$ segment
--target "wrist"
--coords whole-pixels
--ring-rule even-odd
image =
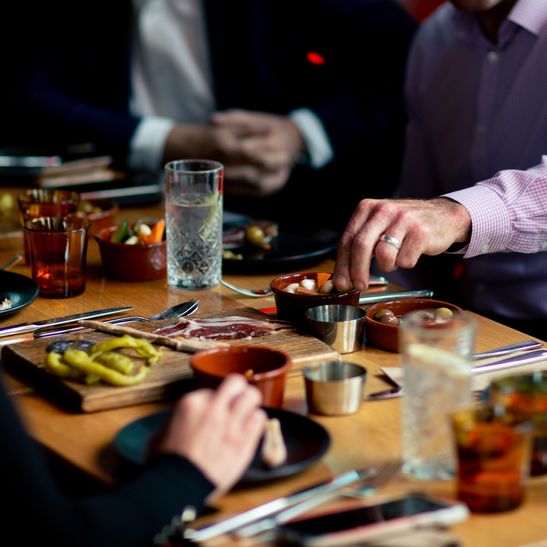
[[[454,231],[454,243],[463,244],[468,244],[471,234],[471,217],[467,209],[459,203],[447,197],[442,197],[438,200],[443,202],[451,220],[451,225]]]

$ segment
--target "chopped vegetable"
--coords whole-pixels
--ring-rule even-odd
[[[318,272],[316,278],[317,276],[317,288],[321,293],[321,289],[325,283],[331,279],[332,274],[323,272]]]
[[[125,242],[128,238],[132,236],[133,234],[129,227],[128,221],[125,218],[115,232],[113,232],[110,240],[115,243],[121,243]]]
[[[160,219],[152,228],[150,234],[146,237],[145,241],[148,243],[158,243],[162,241],[165,230],[165,219]]]

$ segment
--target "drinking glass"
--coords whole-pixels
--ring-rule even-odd
[[[530,420],[533,424],[533,443],[530,468],[531,475],[535,476],[547,474],[547,371],[530,373],[531,374],[520,374],[499,379],[492,382],[489,389],[489,393],[492,404],[502,408],[506,412],[510,414],[515,420]]]
[[[74,216],[66,217],[41,217],[29,220],[25,223],[24,228],[28,243],[32,277],[39,286],[41,296],[46,297],[59,298],[75,296],[82,293],[85,289],[86,279],[86,262],[89,222],[87,219]]]
[[[165,167],[166,199],[167,269],[168,284],[172,287],[187,289],[201,289],[216,286],[221,278],[222,254],[222,230],[223,184],[224,167],[221,163],[210,160],[199,160],[179,160],[168,163]]]
[[[25,191],[17,196],[18,204],[21,216],[21,222],[23,225],[29,220],[40,217],[61,217],[72,214],[76,212],[80,201],[80,195],[74,191],[33,188]],[[28,265],[30,260],[27,236],[25,230],[24,241],[25,258]]]
[[[469,316],[459,311],[444,321],[435,320],[433,310],[419,310],[406,315],[402,320],[399,331],[399,345],[402,355],[404,395],[402,400],[403,448],[403,472],[415,478],[427,480],[440,480],[453,478],[455,470],[455,457],[449,416],[457,407],[472,401],[471,377],[472,359],[475,334],[475,321]]]
[[[452,416],[452,423],[457,454],[457,498],[467,504],[471,512],[497,512],[509,510],[517,507],[523,502],[529,467],[531,443],[532,424],[528,422],[515,422],[513,418],[492,405],[484,403],[458,409]]]

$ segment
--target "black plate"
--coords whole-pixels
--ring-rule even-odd
[[[223,272],[229,274],[267,273],[294,270],[314,264],[326,257],[336,249],[339,237],[338,232],[328,229],[322,229],[306,232],[296,231],[279,225],[279,234],[272,242],[272,249],[265,251],[248,245],[240,248],[230,249],[235,253],[243,254],[243,260],[229,259],[223,259]]]
[[[0,317],[14,313],[20,310],[33,302],[38,295],[39,291],[39,287],[32,279],[22,275],[11,272],[4,271],[0,271],[0,304],[6,297],[12,301],[12,307],[5,310],[0,310]]]
[[[293,475],[306,469],[323,456],[330,446],[330,435],[321,425],[305,416],[285,410],[276,408],[265,408],[269,417],[279,419],[288,452],[287,462],[283,465],[275,468],[269,468],[262,463],[259,455],[260,451],[260,445],[251,464],[238,484],[245,485],[255,484]],[[162,411],[142,418],[131,423],[118,432],[114,440],[114,447],[121,456],[133,464],[142,465],[146,458],[146,452],[149,440],[170,415],[170,411]]]

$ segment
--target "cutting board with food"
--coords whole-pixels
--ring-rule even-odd
[[[131,323],[124,325],[107,325],[97,322],[86,322],[96,328],[111,331],[88,330],[6,346],[2,349],[2,361],[16,374],[59,403],[80,411],[89,412],[170,398],[180,392],[185,382],[193,376],[189,363],[192,352],[211,346],[225,344],[235,345],[248,344],[266,346],[285,351],[291,358],[294,369],[313,362],[338,358],[339,354],[323,342],[302,332],[291,328],[252,308],[239,308],[213,314],[196,314],[189,318],[153,322]]]

